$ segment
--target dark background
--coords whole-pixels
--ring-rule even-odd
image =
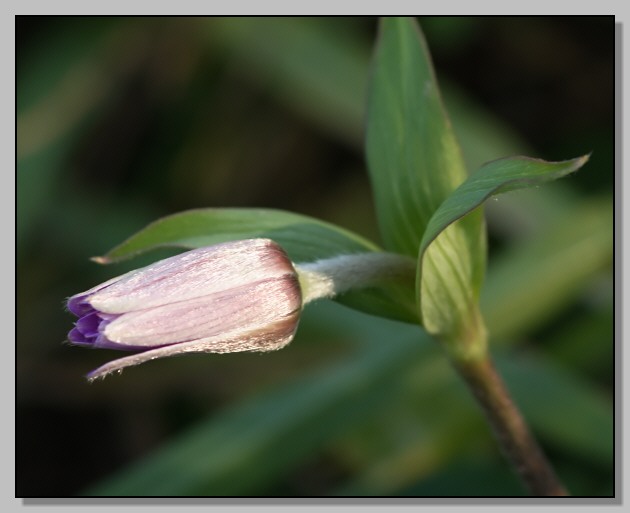
[[[232,355],[206,369],[198,356],[177,362],[167,375],[142,368],[91,386],[81,377],[109,356],[62,344],[73,320],[63,307],[64,298],[149,260],[103,268],[89,261],[160,216],[196,207],[249,206],[287,209],[332,221],[378,240],[362,153],[362,120],[349,109],[318,116],[318,96],[295,97],[257,53],[268,42],[264,25],[237,38],[228,20],[176,18],[16,17],[17,113],[18,138],[16,496],[72,496],[143,455],[203,417],[242,397],[270,379],[251,355]],[[592,152],[588,166],[570,178],[568,186],[576,196],[610,195],[614,187],[615,45],[613,17],[451,17],[419,19],[431,50],[439,83],[464,95],[480,110],[507,127],[505,134],[524,154],[559,161]],[[328,495],[352,473],[325,450],[306,465],[265,493]],[[305,21],[332,34],[330,45],[343,43],[364,70],[375,38],[377,22],[372,17],[311,19]],[[609,399],[614,388],[610,350],[579,369]],[[543,341],[585,315],[580,306],[569,302],[564,310],[529,334],[532,340]],[[314,355],[297,350],[289,355],[278,354],[273,380],[292,376]],[[592,480],[591,494],[610,489],[611,468]],[[612,310],[597,336],[612,340]],[[502,233],[491,231],[492,248],[499,251],[504,243]],[[303,61],[317,66],[319,55],[304,55]],[[435,484],[435,495],[449,494]],[[41,143],[50,131],[52,143]]]

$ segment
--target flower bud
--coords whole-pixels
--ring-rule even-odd
[[[104,376],[113,371],[157,358],[191,352],[225,353],[243,351],[269,351],[281,348],[291,341],[297,328],[302,305],[301,291],[296,272],[286,253],[273,241],[266,239],[252,239],[219,244],[186,252],[123,275],[69,298],[67,308],[79,318],[67,337],[73,345],[139,351],[133,355],[110,362],[89,374],[88,379]]]

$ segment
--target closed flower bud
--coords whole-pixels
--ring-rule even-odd
[[[294,266],[280,246],[268,239],[253,239],[219,244],[186,252],[123,275],[69,298],[67,308],[79,318],[67,338],[75,345],[136,351],[133,355],[113,361],[97,369],[87,376],[92,379],[126,367],[157,358],[190,352],[225,353],[243,351],[268,351],[281,348],[290,342],[296,331],[302,306],[302,295]]]

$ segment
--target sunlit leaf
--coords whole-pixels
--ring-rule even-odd
[[[536,186],[578,170],[588,159],[588,155],[563,162],[551,162],[523,157],[506,158],[488,163],[478,170],[441,204],[429,222],[421,243],[418,273],[419,299],[423,326],[431,333],[449,336],[460,336],[474,328],[478,315],[478,302],[483,276],[483,269],[475,271],[472,267],[466,266],[466,260],[458,258],[455,245],[450,242],[453,237],[459,236],[464,239],[474,232],[466,227],[469,215],[478,216],[482,213],[476,209],[490,196],[517,189]],[[452,224],[463,218],[458,224]]]

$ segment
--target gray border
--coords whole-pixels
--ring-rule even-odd
[[[623,505],[622,472],[623,447],[622,438],[622,355],[622,286],[623,282],[622,264],[622,238],[621,227],[623,215],[622,200],[622,160],[623,136],[622,138],[623,30],[622,23],[617,21],[615,25],[615,102],[616,106],[615,127],[615,189],[614,196],[615,208],[614,229],[615,241],[614,264],[615,286],[615,379],[616,384],[614,404],[615,410],[615,496],[611,498],[582,498],[578,497],[558,498],[503,498],[429,497],[387,498],[383,497],[369,498],[172,498],[38,498],[16,499],[12,505],[17,507],[40,506],[77,506],[185,506],[202,505],[235,506],[334,506],[369,506],[438,505],[442,506],[507,505],[535,506],[546,505]],[[11,202],[5,203],[8,207]]]
[[[119,506],[190,506],[194,505],[259,506],[305,506],[309,505],[322,506],[370,506],[437,505],[441,506],[460,505],[470,506],[475,505],[487,505],[491,506],[514,505],[536,506],[545,505],[604,505],[619,504],[616,499],[568,497],[564,498],[524,497],[512,498],[508,497],[488,498],[448,497],[407,497],[395,498],[381,497],[335,498],[331,497],[279,498],[258,497],[232,498],[175,498],[171,497],[157,498],[117,498],[40,499],[25,499],[21,502],[26,506],[100,506],[104,505]]]
[[[622,99],[623,83],[623,28],[621,22],[615,22],[615,29],[615,172],[614,211],[614,281],[615,323],[614,327],[615,339],[615,361],[614,370],[615,374],[614,411],[614,455],[615,477],[614,481],[615,493],[614,504],[623,504],[623,496],[622,478],[623,470],[623,448],[622,435],[623,431],[622,406],[623,389],[622,384],[623,341],[621,324],[622,318],[622,293],[623,289],[622,254],[622,236],[621,232],[623,208],[622,194],[623,188],[623,160],[622,156],[623,140],[623,103]]]

